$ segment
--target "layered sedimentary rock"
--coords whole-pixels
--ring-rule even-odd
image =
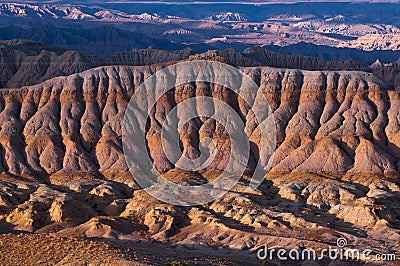
[[[360,172],[389,173],[399,170],[399,103],[400,96],[398,91],[391,90],[371,74],[360,72],[335,72],[290,70],[257,67],[240,69],[258,84],[266,97],[273,112],[277,133],[277,147],[273,160],[272,171],[306,171],[319,172],[339,176],[348,172]],[[142,67],[103,67],[66,77],[56,78],[35,86],[14,90],[0,90],[1,108],[0,116],[1,130],[1,171],[16,173],[43,173],[50,174],[60,171],[127,171],[121,143],[123,115],[130,97],[143,81],[162,67],[154,65]],[[251,115],[233,92],[220,86],[201,83],[192,83],[178,87],[157,102],[146,136],[150,155],[157,169],[167,171],[174,168],[160,149],[160,126],[168,112],[178,103],[190,97],[209,95],[221,100],[233,107],[242,118],[250,136],[257,125]],[[199,139],[205,136],[213,138],[222,150],[230,150],[223,137],[223,129],[211,119],[202,118],[189,121],[180,137],[186,156],[197,157]],[[259,140],[255,137],[252,144],[253,148],[249,161],[258,161]],[[209,166],[209,170],[223,170],[226,158],[221,158]]]

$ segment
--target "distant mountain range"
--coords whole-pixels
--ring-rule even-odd
[[[38,23],[30,27],[24,27],[12,25],[5,27],[0,27],[0,39],[6,40],[9,39],[22,39],[33,40],[46,43],[53,45],[57,45],[69,50],[76,50],[85,53],[102,56],[109,55],[122,51],[128,51],[134,48],[141,49],[147,48],[151,46],[167,50],[177,50],[185,48],[185,45],[174,43],[167,40],[150,38],[141,33],[123,30],[116,27],[106,25],[94,28],[70,27],[57,27],[47,23],[43,24]]]
[[[396,61],[399,55],[396,51],[400,50],[400,5],[391,3],[323,3],[267,4],[253,3],[215,4],[189,3],[180,6],[176,3],[150,3],[96,2],[76,3],[80,1],[61,1],[44,3],[0,3],[0,39],[29,39],[61,46],[68,49],[100,56],[107,56],[120,52],[146,48],[150,46],[166,50],[178,50],[189,47],[199,52],[204,52],[211,49],[222,49],[233,48],[240,51],[253,46],[264,46],[271,50],[289,54],[297,53],[319,57],[328,60],[356,59],[370,64],[378,59],[384,62]],[[329,47],[351,48],[355,50],[333,50]],[[386,51],[369,53],[357,52],[358,51]]]

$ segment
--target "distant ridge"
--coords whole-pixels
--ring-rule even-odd
[[[343,60],[352,59],[371,64],[378,59],[383,62],[393,62],[397,61],[400,57],[400,51],[383,50],[367,51],[360,50],[351,48],[339,48],[328,46],[312,44],[312,43],[301,42],[296,44],[285,46],[280,46],[270,45],[264,46],[265,49],[276,52],[284,54],[293,55],[304,55],[314,57],[322,58],[329,61],[336,61]]]
[[[59,76],[65,76],[84,71],[98,66],[121,65],[140,66],[173,62],[187,59],[198,52],[189,48],[176,51],[166,51],[152,48],[144,49],[135,49],[128,52],[123,52],[110,56],[102,57],[98,57],[64,49],[38,42],[25,40],[0,41],[0,88],[18,88],[24,86],[37,84],[52,78]],[[241,53],[231,49],[214,51],[217,55],[223,57],[227,63],[239,67],[271,66],[270,67],[312,70],[353,70],[369,72],[370,68],[364,63],[353,60],[331,62],[316,58],[301,56],[297,56],[285,55],[269,51],[259,47],[255,47],[248,49]]]

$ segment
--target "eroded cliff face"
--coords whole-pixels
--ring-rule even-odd
[[[362,72],[314,72],[257,67],[241,69],[258,84],[268,100],[275,118],[277,133],[277,149],[273,158],[272,169],[260,186],[254,190],[248,188],[251,172],[247,172],[239,182],[225,195],[209,203],[190,207],[179,207],[158,200],[139,187],[127,170],[121,142],[123,117],[131,96],[144,80],[162,67],[155,65],[143,67],[103,67],[67,77],[56,78],[36,86],[13,90],[0,90],[0,132],[1,156],[0,191],[0,233],[22,231],[38,233],[32,240],[25,234],[19,235],[17,243],[13,235],[1,235],[3,261],[11,261],[13,257],[4,254],[21,254],[21,249],[29,250],[29,261],[67,262],[86,260],[93,250],[71,254],[70,250],[61,254],[57,251],[71,246],[71,238],[106,240],[109,249],[133,246],[141,254],[137,257],[124,257],[130,261],[141,261],[141,256],[154,258],[155,264],[168,263],[170,258],[185,262],[210,258],[210,254],[222,254],[227,264],[260,263],[255,254],[260,246],[291,248],[301,250],[305,247],[318,250],[335,246],[338,237],[346,237],[350,246],[385,254],[399,252],[400,225],[398,164],[399,150],[400,92],[390,90],[372,75]],[[259,157],[260,141],[252,114],[235,94],[223,87],[197,82],[180,86],[160,99],[151,113],[146,136],[150,155],[155,165],[169,180],[186,185],[194,185],[215,179],[226,164],[229,142],[223,127],[206,117],[200,117],[187,123],[180,135],[182,148],[188,158],[197,158],[199,138],[211,137],[221,151],[205,171],[193,172],[174,169],[160,148],[160,126],[166,115],[174,106],[191,97],[207,95],[222,100],[234,108],[245,123],[252,145],[248,167],[250,171]],[[37,246],[51,246],[41,253],[36,252]],[[157,253],[147,253],[157,245]]]
[[[339,176],[345,173],[358,172],[389,173],[399,170],[400,146],[399,128],[400,124],[400,92],[391,90],[371,74],[360,72],[335,72],[276,69],[265,67],[255,67],[240,69],[258,84],[265,95],[273,112],[277,130],[277,145],[271,172],[316,172]],[[66,77],[56,78],[35,86],[12,90],[0,90],[0,117],[1,171],[19,174],[54,173],[58,171],[127,171],[121,143],[123,115],[131,96],[144,80],[162,67],[154,65],[139,67],[118,66],[112,67],[102,67]],[[212,96],[227,103],[235,109],[242,118],[251,137],[256,125],[248,109],[244,108],[237,96],[231,91],[223,87],[198,82],[179,86],[159,100],[150,117],[150,124],[146,135],[150,155],[159,170],[166,171],[174,168],[160,149],[160,126],[168,113],[177,103],[194,96]],[[212,137],[222,151],[230,148],[224,137],[224,131],[213,119],[199,118],[188,122],[180,137],[184,152],[188,157],[196,157],[199,139],[205,136]],[[249,169],[258,160],[257,147],[261,141],[255,136],[250,139],[253,147],[250,157]],[[223,170],[226,158],[220,156],[208,169]]]

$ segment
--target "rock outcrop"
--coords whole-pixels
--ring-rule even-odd
[[[400,72],[399,61],[397,62],[388,64],[380,65],[376,65],[376,64],[371,66],[372,72],[373,73],[378,77],[379,77],[393,87],[394,89],[399,90],[400,88]]]
[[[322,175],[294,173],[285,175],[270,175],[257,190],[250,190],[242,180],[229,192],[222,197],[208,204],[190,207],[179,207],[161,202],[137,187],[129,180],[120,176],[106,181],[102,175],[77,173],[71,174],[59,173],[50,176],[45,183],[2,174],[0,185],[0,227],[2,231],[16,230],[35,233],[33,239],[23,242],[30,234],[21,234],[19,247],[12,247],[16,237],[2,234],[0,240],[2,250],[0,254],[8,260],[19,257],[4,255],[36,250],[38,246],[46,246],[46,250],[40,249],[40,259],[33,251],[25,260],[55,261],[54,256],[66,258],[60,261],[72,262],[76,256],[85,258],[96,251],[91,248],[84,254],[77,254],[78,250],[64,250],[70,241],[88,241],[84,246],[90,246],[90,241],[107,243],[107,249],[101,252],[101,257],[113,250],[123,250],[128,247],[134,247],[125,259],[134,262],[144,257],[153,257],[158,265],[172,257],[179,261],[204,259],[223,254],[224,258],[232,263],[238,255],[238,264],[243,261],[260,264],[255,253],[260,246],[294,248],[292,249],[312,248],[318,251],[324,248],[335,247],[338,237],[346,237],[349,247],[373,250],[374,254],[379,252],[392,253],[399,252],[399,186],[398,179],[382,179],[377,176],[350,175],[338,181]],[[38,244],[41,238],[51,236],[52,240]],[[175,171],[174,175],[188,175],[188,173]],[[36,246],[29,246],[32,240]],[[108,259],[116,259],[115,254]],[[57,248],[54,244],[62,246]]]

